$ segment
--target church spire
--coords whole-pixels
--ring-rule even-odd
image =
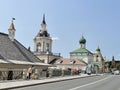
[[[42,23],[45,24],[46,24],[45,19],[45,14],[43,14],[43,19]]]
[[[11,41],[14,41],[15,33],[15,28],[13,22],[15,19],[16,18],[12,18],[12,21],[10,26],[8,30],[9,31],[9,35],[8,35]]]
[[[15,28],[13,22],[15,19],[16,18],[12,18],[12,21],[10,26],[8,30],[15,30]]]
[[[112,56],[112,61],[115,61],[114,56]]]
[[[47,31],[46,26],[45,18],[45,14],[43,14],[43,20],[41,24],[41,29],[40,29],[42,32]]]
[[[45,14],[43,14],[43,16],[40,30],[34,40],[35,46],[35,50],[34,48],[35,52],[39,53],[39,52],[47,54],[45,53],[49,50],[50,53],[52,50],[52,38],[51,38],[49,33],[47,32],[45,18]]]

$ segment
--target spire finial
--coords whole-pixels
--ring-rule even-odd
[[[82,38],[83,36],[83,31],[82,33]]]
[[[112,56],[112,61],[115,61],[114,56]]]
[[[99,46],[98,44],[98,48],[99,50]]]
[[[43,19],[45,22],[45,14],[43,14]]]
[[[43,14],[43,24],[46,24],[45,19],[45,14]]]
[[[97,51],[99,51],[100,52],[99,44],[96,50]]]
[[[12,18],[12,24],[13,22],[15,19],[16,18]]]

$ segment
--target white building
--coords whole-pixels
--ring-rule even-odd
[[[75,59],[73,58],[78,59],[83,61],[87,64],[92,64],[93,62],[93,53],[86,49],[86,40],[82,35],[82,37],[79,42],[80,44],[80,48],[77,49],[71,52],[70,53],[70,58],[72,58]]]
[[[26,72],[29,67],[33,65],[34,65],[37,71],[37,75],[40,75],[42,72],[42,70],[46,69],[51,65],[43,63],[40,59],[39,59],[29,50],[22,45],[19,41],[15,39],[15,32],[16,30],[14,26],[13,19],[8,30],[8,34],[7,34],[0,32],[0,81],[1,79],[3,80],[7,79],[9,80],[16,79],[20,79],[23,77],[21,76],[26,76]],[[25,72],[25,73],[22,72],[26,71]]]
[[[96,68],[93,69],[95,69],[99,72],[104,72],[103,67],[104,69],[104,60],[99,47],[97,48],[95,53],[93,53],[86,49],[86,40],[82,35],[82,37],[79,42],[80,44],[80,48],[77,49],[71,52],[70,53],[70,58],[74,59],[78,59],[83,61],[87,64]]]

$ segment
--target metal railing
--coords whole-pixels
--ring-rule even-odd
[[[0,80],[11,80],[15,79],[13,80],[18,79],[22,79],[23,71],[24,70],[18,69],[9,70],[7,69],[0,69]]]

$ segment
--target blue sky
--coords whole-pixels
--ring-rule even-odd
[[[56,37],[59,39],[54,41],[53,40],[53,45],[52,49],[53,53],[58,53],[60,52],[63,57],[69,57],[69,52],[70,52],[80,47],[79,45],[79,41],[82,35],[83,34],[87,41],[86,45],[87,49],[91,51],[91,52],[95,52],[95,51],[99,44],[99,46],[104,57],[105,55],[107,59],[111,59],[113,55],[114,55],[116,59],[120,59],[120,43],[119,39],[120,35],[120,0],[0,0],[0,32],[8,33],[8,29],[11,22],[12,17],[16,18],[15,22],[16,34],[15,38],[22,43],[25,47],[29,47],[29,45],[33,51],[34,45],[33,39],[36,36],[40,29],[40,25],[42,21],[43,14],[45,13],[47,26],[47,29],[51,36],[52,37]]]

